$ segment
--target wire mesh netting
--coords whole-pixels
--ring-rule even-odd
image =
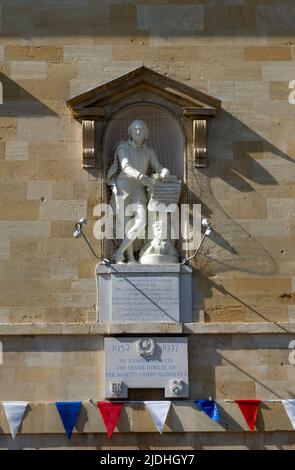
[[[176,175],[179,179],[183,180],[184,174],[184,163],[185,141],[184,133],[177,120],[171,113],[155,105],[142,104],[129,107],[116,114],[111,120],[106,127],[103,138],[103,173],[105,177],[114,159],[114,149],[117,144],[128,140],[128,128],[134,120],[140,120],[144,121],[148,128],[149,134],[145,144],[152,149],[155,153],[162,166],[168,168],[171,175]],[[105,251],[110,259],[118,244],[118,240],[105,240]],[[112,192],[110,187],[105,184],[105,192],[104,197],[107,202],[111,200]],[[149,175],[153,172],[150,168],[147,173]]]
[[[114,147],[118,142],[128,140],[128,126],[135,120],[143,120],[147,125],[149,132],[149,136],[146,142],[147,146],[153,149],[162,165],[170,170],[170,173],[176,175],[183,180],[184,168],[184,161],[185,141],[184,134],[177,120],[170,113],[163,109],[153,105],[137,105],[128,108],[117,114],[110,122],[105,130],[103,142],[104,174],[107,172],[114,158]]]

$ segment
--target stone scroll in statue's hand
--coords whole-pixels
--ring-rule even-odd
[[[181,181],[177,180],[177,176],[169,175],[169,177],[162,178],[158,175],[153,175],[154,184],[151,196],[148,205],[148,211],[170,212],[174,212],[176,210],[180,195],[181,189]]]

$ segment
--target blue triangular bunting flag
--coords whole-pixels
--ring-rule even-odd
[[[70,440],[72,433],[74,427],[76,423],[81,407],[82,402],[80,401],[78,402],[55,402],[55,404],[59,413],[61,419],[69,440]]]
[[[215,400],[195,400],[194,402],[197,407],[204,412],[213,420],[217,422],[219,422],[220,419],[217,404]]]

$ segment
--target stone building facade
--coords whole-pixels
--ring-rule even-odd
[[[295,397],[295,369],[290,360],[290,342],[295,339],[294,263],[295,170],[294,105],[289,97],[295,77],[295,5],[291,0],[161,0],[58,0],[1,0],[0,80],[2,84],[3,102],[0,106],[0,336],[3,349],[3,362],[0,366],[0,400],[29,400],[30,406],[17,439],[12,441],[2,408],[0,412],[0,448],[199,449],[241,448],[254,449],[295,449],[295,434],[280,400]],[[79,218],[88,217],[87,235],[95,250],[100,248],[91,231],[95,222],[94,207],[101,201],[102,181],[98,170],[81,168],[81,126],[66,104],[67,100],[143,65],[219,100],[223,103],[208,133],[208,167],[194,169],[192,202],[201,202],[203,212],[212,222],[214,233],[194,262],[193,307],[194,323],[182,325],[149,325],[146,333],[183,334],[188,336],[190,389],[189,400],[174,401],[162,436],[157,433],[149,416],[138,404],[128,404],[111,441],[106,436],[100,416],[88,399],[104,399],[103,335],[126,332],[126,327],[104,325],[97,322],[95,267],[97,261],[83,240],[73,239],[73,227]],[[83,411],[69,444],[52,401],[83,400]],[[262,399],[255,432],[251,434],[233,400],[241,398]],[[218,400],[225,425],[218,425],[197,411],[193,415],[191,400],[210,397]],[[127,334],[141,333],[140,324],[128,327]],[[141,392],[133,392],[128,399],[140,400],[147,397]],[[162,399],[161,393],[153,391],[148,398]]]

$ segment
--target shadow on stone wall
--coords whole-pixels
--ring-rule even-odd
[[[13,450],[22,449],[67,449],[108,450],[153,450],[158,449],[165,450],[169,449],[177,451],[182,449],[186,451],[191,449],[200,450],[236,450],[240,449],[247,450],[264,450],[271,449],[273,450],[294,449],[294,433],[287,431],[280,431],[265,433],[256,431],[254,433],[242,431],[240,432],[215,432],[193,433],[164,433],[161,435],[157,433],[130,433],[126,440],[126,434],[114,433],[111,441],[106,434],[79,434],[73,433],[71,440],[68,441],[66,434],[49,434],[17,435],[14,441],[10,435],[0,436],[0,448]],[[56,463],[56,455],[49,452],[46,456],[46,461]],[[68,455],[68,462],[72,463]]]
[[[195,189],[194,193],[189,192],[188,196],[190,203],[200,203],[202,208],[202,216],[208,217],[211,221],[214,231],[210,237],[206,239],[200,252],[194,260],[194,267],[206,275],[212,275],[233,270],[264,276],[273,274],[277,272],[276,262],[269,253],[257,239],[230,216],[222,206],[222,201],[227,202],[227,198],[233,198],[233,194],[244,194],[242,209],[246,210],[248,203],[247,199],[249,193],[255,192],[255,185],[273,186],[279,184],[274,176],[263,167],[252,155],[259,153],[267,153],[277,158],[294,164],[294,160],[286,154],[232,115],[222,110],[215,120],[209,133],[208,157],[209,165],[207,169],[201,170],[191,168],[192,180],[192,185]],[[265,217],[250,214],[248,217],[240,216],[241,223],[245,220],[254,226],[256,221],[258,226]],[[220,189],[219,200],[216,199],[213,188],[220,178],[224,182]],[[235,190],[226,193],[227,184]],[[223,158],[220,158],[220,152],[223,152]],[[229,202],[234,207],[234,200]],[[263,229],[266,237],[267,229]],[[260,198],[257,194],[257,203]]]
[[[54,2],[46,1],[37,3],[33,0],[25,0],[21,3],[17,0],[11,0],[3,4],[1,35],[5,36],[20,35],[24,38],[29,39],[36,36],[40,40],[46,36],[123,36],[144,37],[150,35],[165,39],[177,36],[185,37],[192,42],[195,37],[224,35],[231,36],[236,34],[250,36],[267,34],[285,36],[294,32],[295,14],[295,7],[290,2],[286,5],[280,3],[276,0],[269,0],[266,5],[259,0],[251,2],[251,5],[221,5],[218,0],[205,6],[203,1],[193,3],[184,1],[175,4],[175,0],[170,0],[165,4],[136,4],[137,2],[124,2],[120,3],[111,1],[97,2],[93,0],[77,0]]]
[[[212,295],[212,291],[215,290],[219,292],[226,297],[232,299],[235,304],[239,304],[246,309],[244,310],[250,312],[255,320],[261,322],[268,322],[277,325],[279,329],[287,333],[291,332],[287,328],[281,325],[281,319],[274,321],[266,316],[265,314],[258,310],[259,307],[255,306],[255,308],[248,303],[239,296],[236,295],[231,292],[221,284],[218,284],[208,277],[204,276],[202,273],[198,273],[198,282],[202,284],[203,288],[202,290],[203,298],[210,298]],[[222,306],[219,307],[222,309]],[[206,313],[205,318],[206,320]]]
[[[276,219],[267,219],[266,213],[259,213],[259,205],[267,196],[265,192],[267,186],[271,189],[279,184],[275,177],[263,166],[263,155],[270,155],[271,162],[289,162],[293,167],[294,161],[288,155],[229,113],[222,110],[213,123],[209,133],[208,168],[200,170],[191,168],[192,184],[196,191],[188,193],[190,203],[196,203],[201,204],[202,216],[208,217],[212,224],[214,231],[205,241],[200,251],[192,263],[196,271],[198,290],[198,303],[200,309],[204,309],[204,300],[212,297],[214,288],[227,298],[231,297],[231,310],[241,308],[241,312],[247,312],[257,321],[275,323],[264,314],[255,306],[250,306],[246,296],[244,300],[241,295],[236,295],[220,284],[216,284],[209,278],[217,274],[225,274],[233,271],[258,276],[269,276],[278,272],[278,268],[275,260],[261,242],[257,240],[251,231],[258,232],[261,237],[275,237],[274,228],[279,238],[281,229]],[[228,214],[223,205],[231,210],[236,210],[234,218]],[[263,187],[262,198],[256,191],[258,185]],[[277,305],[288,305],[279,299]],[[248,201],[249,196],[252,192],[256,196]],[[238,212],[234,199],[238,199]],[[243,214],[239,216],[240,207]],[[237,311],[237,320],[239,315]]]
[[[28,92],[18,84],[5,75],[4,73],[0,72],[0,81],[3,86],[3,104],[0,105],[0,116],[14,116],[18,117],[35,116],[57,116],[57,113],[55,112]]]
[[[288,381],[286,367],[290,370],[293,366],[289,363],[289,355],[288,344],[295,335],[287,332],[287,334],[252,334],[208,335],[196,338],[192,335],[189,339],[190,357],[194,359],[189,362],[190,394],[190,399],[202,399],[210,396],[218,400],[227,399],[234,400],[247,395],[248,399],[258,397],[262,400],[280,400],[294,397],[294,390],[289,390],[292,386]]]

